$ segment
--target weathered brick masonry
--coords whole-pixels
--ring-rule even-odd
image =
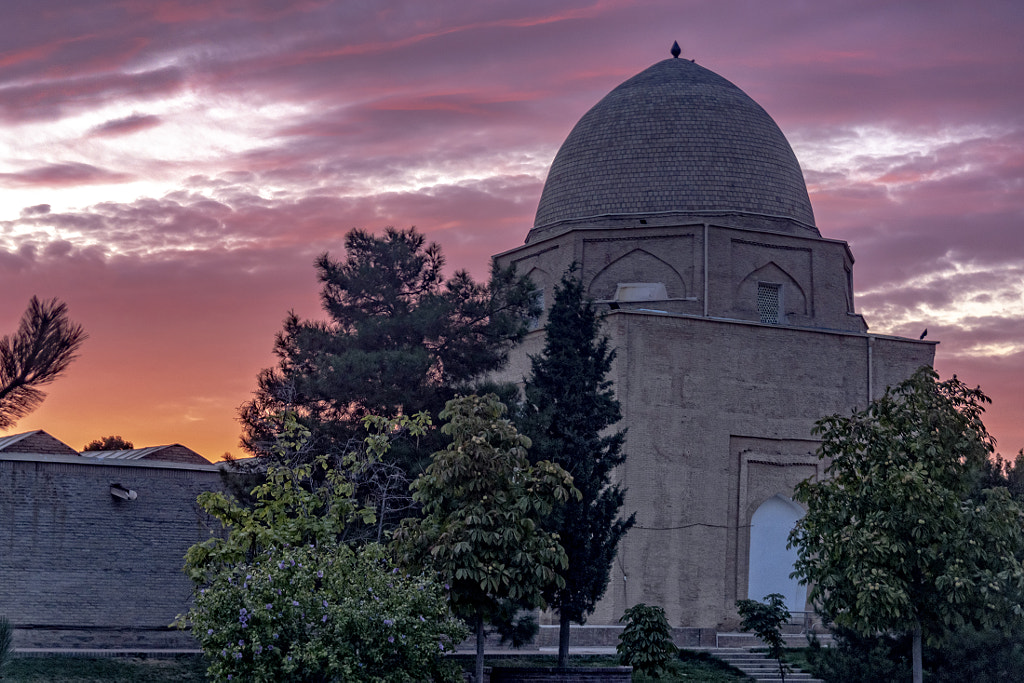
[[[533,226],[522,246],[494,257],[501,266],[514,265],[533,280],[550,307],[554,288],[571,263],[604,318],[604,331],[618,354],[610,376],[623,411],[627,459],[614,475],[627,489],[623,514],[636,513],[637,524],[622,541],[607,591],[588,625],[615,625],[625,609],[639,602],[661,605],[680,638],[701,642],[713,631],[736,626],[735,600],[780,591],[793,612],[806,610],[806,592],[789,577],[793,559],[785,537],[803,511],[790,498],[799,481],[823,473],[811,427],[822,416],[861,407],[933,359],[934,343],[872,334],[854,306],[853,255],[846,242],[823,237],[817,227],[798,161],[772,117],[731,82],[688,60],[667,58],[618,86],[584,115],[569,134],[551,166]],[[519,382],[529,371],[529,356],[542,351],[544,318],[513,356],[509,368],[494,378]]]
[[[169,627],[176,616],[187,609],[192,586],[181,570],[186,548],[209,535],[210,521],[194,502],[201,491],[220,489],[220,478],[216,466],[147,461],[91,461],[80,456],[0,453],[0,611],[15,624],[15,647],[194,647],[191,636]],[[114,483],[137,493],[136,500],[121,500],[110,493]]]

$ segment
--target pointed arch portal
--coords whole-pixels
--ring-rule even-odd
[[[799,584],[796,578],[789,578],[797,558],[796,548],[787,549],[788,535],[803,514],[802,508],[791,500],[781,495],[776,495],[766,501],[756,510],[751,519],[748,585],[748,599],[761,600],[768,594],[777,593],[784,595],[786,607],[792,612],[803,612],[806,605],[806,587]]]

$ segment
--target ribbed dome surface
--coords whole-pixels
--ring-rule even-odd
[[[569,220],[614,215],[645,215],[675,212],[704,213],[735,212],[791,219],[812,227],[815,221],[801,170],[789,143],[771,117],[736,85],[687,59],[664,59],[618,86],[583,116],[566,139],[552,163],[536,214],[535,229]]]

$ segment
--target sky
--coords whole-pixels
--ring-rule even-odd
[[[939,340],[935,366],[944,378],[954,374],[993,397],[985,420],[1004,456],[1024,448],[1024,31],[1024,4],[1016,0],[657,1],[587,0],[444,1],[6,0],[0,30],[0,334],[12,333],[31,296],[62,299],[90,335],[77,361],[48,390],[46,402],[7,433],[42,429],[78,449],[94,438],[116,433],[140,446],[182,442],[213,461],[228,452],[241,457],[237,408],[252,395],[259,369],[274,365],[273,339],[288,311],[322,319],[313,259],[324,251],[341,258],[343,235],[352,228],[416,227],[442,246],[450,267],[485,277],[491,256],[524,243],[549,165],[560,144],[582,114],[619,83],[663,58],[677,39],[685,56],[731,80],[763,106],[784,131],[801,163],[821,235],[850,242],[857,304],[873,332]]]

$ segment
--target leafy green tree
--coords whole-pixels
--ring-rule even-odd
[[[118,435],[110,435],[92,441],[85,445],[82,451],[130,450],[134,448],[133,443],[124,439]]]
[[[357,229],[345,235],[345,260],[335,260],[325,253],[316,260],[323,306],[329,317],[327,321],[303,321],[291,312],[275,342],[278,366],[261,372],[254,398],[242,406],[243,446],[253,454],[268,454],[274,442],[273,418],[285,410],[293,412],[312,434],[308,446],[315,454],[342,451],[366,434],[360,421],[368,415],[412,414],[423,410],[435,418],[446,402],[486,373],[502,366],[512,345],[521,339],[535,310],[533,287],[529,279],[495,267],[487,284],[478,284],[463,270],[446,279],[442,273],[445,261],[439,246],[414,230],[387,229],[381,237]],[[397,444],[390,457],[414,475],[429,454],[444,444],[438,435],[428,434],[417,444]]]
[[[51,383],[61,375],[75,358],[78,350],[87,337],[82,327],[68,319],[66,304],[55,299],[43,303],[33,295],[15,333],[0,338],[0,429],[9,428],[40,405],[46,395],[39,387]]]
[[[799,553],[794,573],[811,586],[809,598],[838,624],[865,634],[890,631],[914,634],[913,673],[915,683],[922,681],[922,634],[934,641],[947,630],[968,623],[984,628],[1006,626],[1021,615],[1020,597],[1024,582],[1024,514],[1004,488],[989,489],[971,499],[972,484],[994,446],[982,421],[983,405],[990,400],[978,389],[970,389],[955,377],[942,383],[931,368],[922,368],[907,380],[850,417],[835,415],[821,419],[814,429],[822,438],[819,456],[829,460],[824,479],[800,483],[794,497],[808,508],[789,538]]]
[[[600,331],[600,321],[591,302],[587,300],[573,266],[555,290],[553,304],[548,314],[545,347],[540,355],[531,358],[531,373],[525,383],[526,400],[516,421],[532,442],[531,461],[549,460],[568,470],[582,497],[558,507],[544,523],[546,530],[558,533],[569,560],[564,585],[551,587],[545,597],[559,615],[559,667],[568,666],[570,623],[584,624],[606,590],[618,543],[634,522],[634,514],[623,520],[619,515],[625,492],[610,480],[611,471],[626,460],[622,448],[626,430],[608,432],[621,418],[620,407],[607,376],[616,354]]]
[[[750,599],[736,601],[736,606],[742,620],[740,627],[743,632],[753,632],[767,647],[769,657],[775,659],[779,668],[780,677],[784,683],[787,671],[783,658],[785,647],[785,643],[781,629],[789,620],[791,615],[785,605],[784,595],[777,593],[772,593],[764,597],[764,602]]]
[[[201,506],[224,525],[226,533],[191,547],[186,555],[185,571],[199,588],[192,609],[177,622],[193,631],[210,663],[208,673],[213,680],[280,681],[330,681],[455,680],[458,674],[442,662],[441,655],[467,636],[465,626],[450,613],[445,592],[433,578],[401,572],[379,544],[346,545],[345,530],[353,520],[372,521],[373,511],[358,504],[352,479],[385,452],[396,429],[423,430],[428,419],[422,415],[391,420],[372,419],[364,452],[351,452],[339,461],[323,456],[296,467],[270,466],[265,481],[252,491],[253,505],[243,505],[222,493],[201,493]],[[289,451],[303,448],[308,432],[291,417],[284,415],[274,449]]]
[[[249,492],[249,501],[244,503],[222,492],[203,492],[198,497],[199,506],[220,522],[227,534],[214,536],[191,547],[186,554],[185,572],[198,584],[212,581],[214,576],[273,548],[309,544],[324,546],[346,541],[347,531],[354,522],[373,524],[376,510],[363,504],[357,494],[357,482],[362,474],[385,456],[395,435],[405,431],[421,435],[429,424],[429,418],[424,414],[388,419],[370,416],[364,420],[370,432],[360,449],[351,449],[341,456],[320,455],[303,464],[294,466],[270,465],[262,482]],[[305,450],[310,432],[289,412],[276,421],[279,427],[272,449],[279,460],[289,460],[288,453]]]
[[[616,649],[621,663],[649,676],[659,677],[667,672],[671,662],[678,657],[679,652],[672,640],[670,627],[663,608],[640,603],[626,610],[619,622],[627,623],[619,637],[619,642]]]
[[[566,557],[557,535],[542,530],[541,522],[558,505],[577,495],[570,476],[559,466],[544,461],[531,465],[525,452],[531,443],[503,416],[507,409],[494,395],[470,396],[450,400],[440,415],[447,422],[441,430],[453,440],[448,448],[433,455],[431,463],[413,484],[414,498],[422,504],[424,517],[405,519],[395,533],[394,546],[404,564],[434,569],[450,587],[453,610],[473,626],[476,636],[476,681],[482,681],[485,625],[501,615],[508,603],[526,609],[544,605],[543,594],[548,585],[564,583],[558,572],[566,567]]]

